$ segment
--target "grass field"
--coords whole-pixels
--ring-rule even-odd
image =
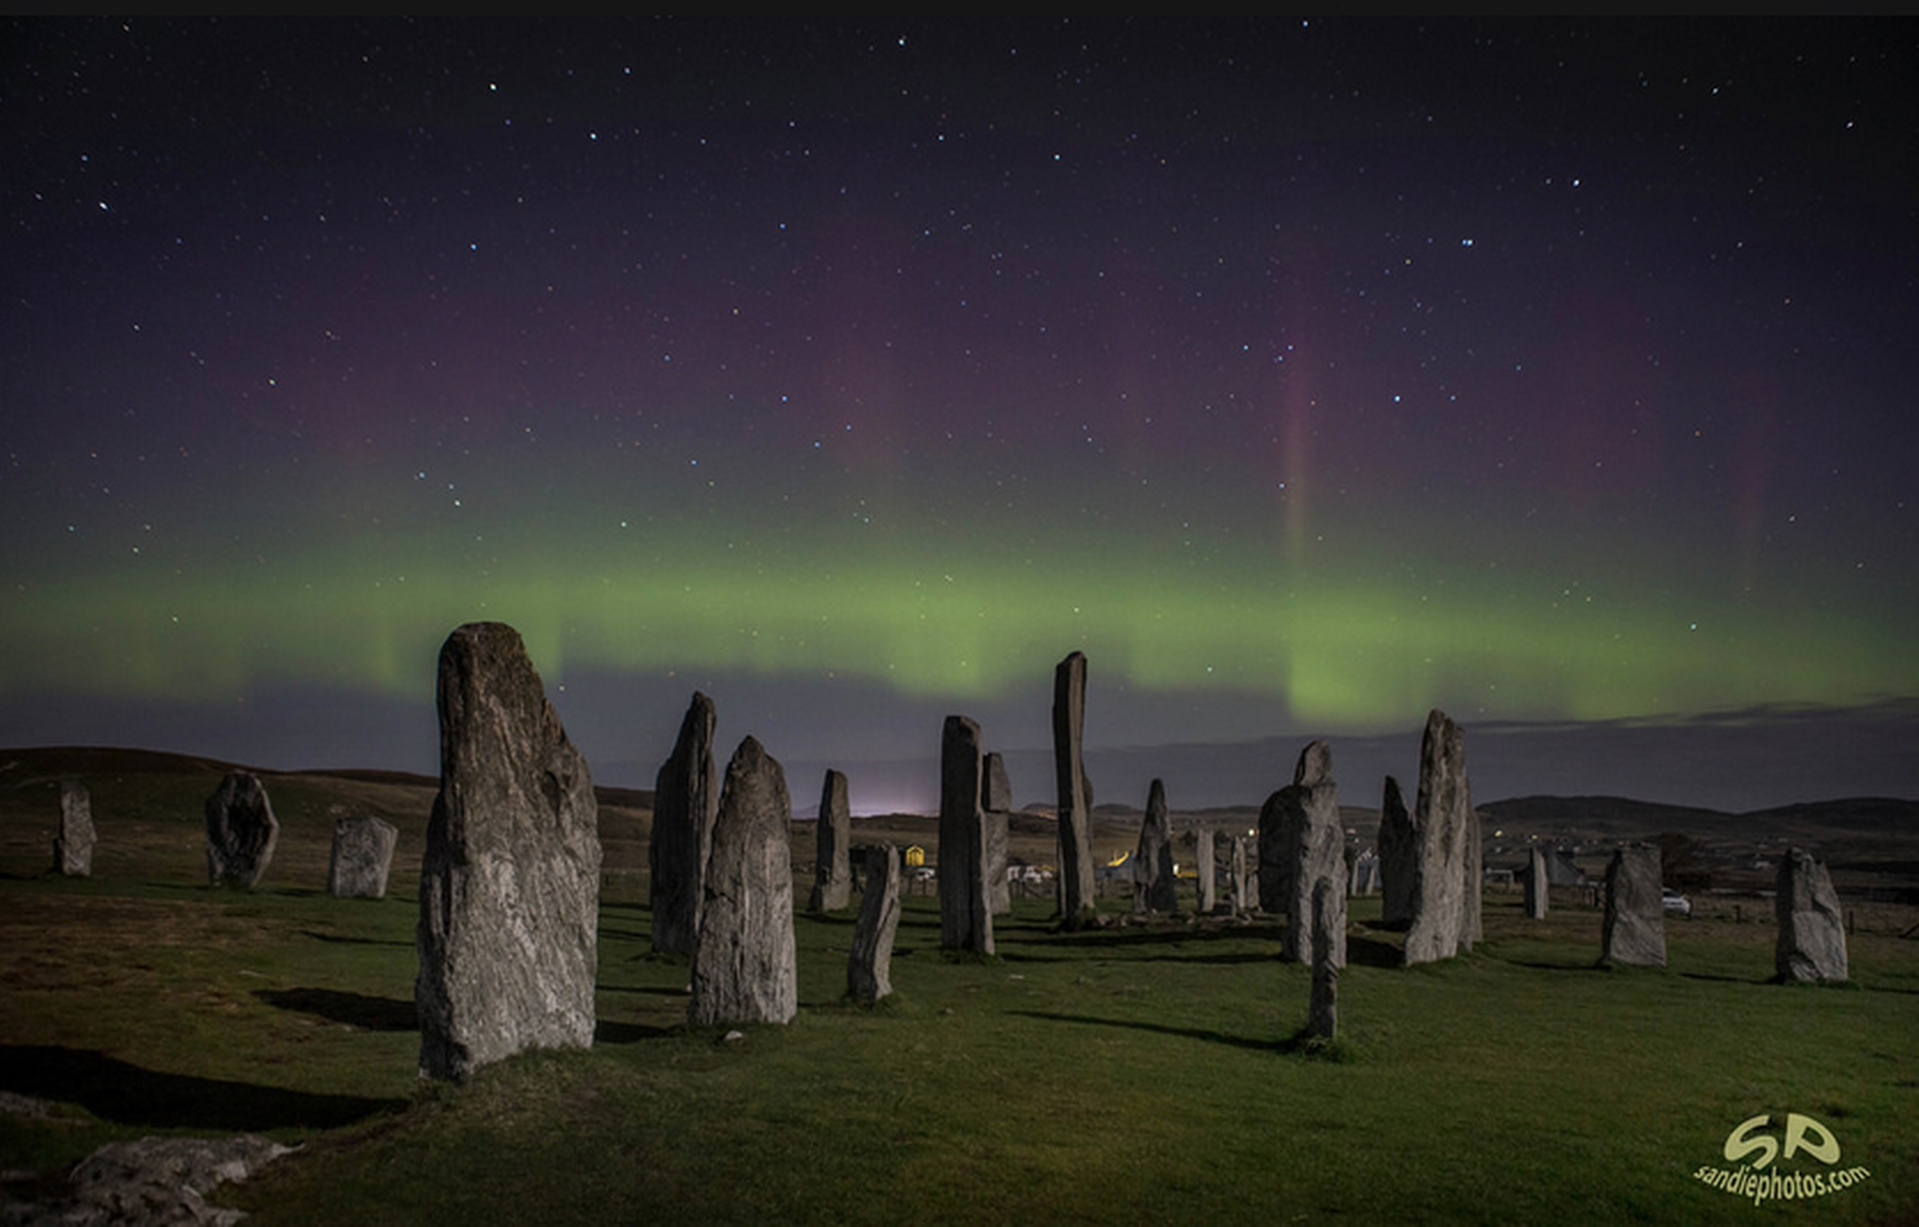
[[[1771,924],[1671,922],[1667,970],[1598,970],[1599,913],[1571,908],[1528,922],[1512,896],[1488,896],[1485,940],[1470,957],[1408,971],[1392,966],[1397,938],[1376,928],[1377,901],[1355,900],[1336,1049],[1309,1053],[1287,1043],[1306,1016],[1307,969],[1274,961],[1274,924],[1171,920],[1071,935],[1053,932],[1044,903],[1023,900],[999,925],[997,959],[943,956],[932,898],[909,897],[892,968],[897,996],[869,1010],[840,1002],[853,914],[798,920],[801,1015],[787,1028],[750,1028],[737,1040],[683,1026],[687,964],[649,953],[643,845],[613,812],[601,925],[598,1040],[592,1052],[534,1053],[489,1068],[464,1087],[420,1083],[415,1074],[413,874],[420,849],[417,797],[366,782],[268,781],[285,829],[275,869],[256,892],[208,890],[198,850],[199,804],[218,777],[209,773],[89,778],[103,841],[91,880],[47,876],[45,785],[0,776],[0,1089],[54,1104],[47,1118],[0,1114],[0,1159],[12,1197],[51,1198],[67,1166],[105,1141],[157,1133],[262,1132],[304,1148],[219,1198],[275,1223],[1378,1222],[1910,1222],[1919,1219],[1919,943],[1880,932],[1855,935],[1849,987],[1771,985]],[[1697,1181],[1742,1120],[1794,1112],[1816,1118],[1842,1145],[1834,1168],[1801,1153],[1774,1166],[1803,1173],[1865,1168],[1871,1175],[1823,1198],[1755,1204]],[[404,829],[389,899],[343,902],[322,893],[330,816],[342,803],[393,817]]]

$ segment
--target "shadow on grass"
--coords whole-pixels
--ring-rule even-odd
[[[374,946],[386,946],[413,949],[417,946],[413,940],[371,938],[330,933],[309,929],[304,929],[300,931],[302,937],[330,944],[340,944]]]
[[[1401,966],[1404,955],[1403,948],[1399,944],[1356,933],[1349,932],[1347,936],[1347,957],[1349,965],[1389,969],[1395,969]]]
[[[629,1044],[665,1037],[674,1033],[671,1029],[631,1022],[597,1019],[595,1028],[594,1039],[595,1044]]]
[[[1035,1011],[1010,1011],[1014,1015],[1049,1021],[1132,1029],[1220,1044],[1257,1051],[1280,1051],[1281,1041],[1231,1035],[1214,1030],[1178,1027],[1142,1021],[1099,1018],[1088,1016]]]
[[[405,1099],[323,1094],[150,1070],[91,1051],[48,1046],[0,1045],[0,1088],[53,1101],[77,1103],[98,1118],[123,1125],[221,1131],[262,1131],[287,1128],[330,1129],[342,1127],[382,1112],[406,1108]]]
[[[373,1032],[408,1032],[418,1030],[417,1010],[414,1001],[374,996],[346,991],[312,988],[254,990],[253,995],[262,1002],[280,1009],[307,1014]]]

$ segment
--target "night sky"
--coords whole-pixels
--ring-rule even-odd
[[[993,749],[1043,750],[1056,661],[1085,650],[1098,799],[1143,803],[1145,778],[1164,774],[1174,807],[1260,801],[1309,736],[1329,735],[1348,802],[1376,804],[1379,770],[1411,778],[1426,710],[1440,705],[1467,727],[1476,794],[1606,792],[1735,808],[1869,792],[1919,797],[1919,412],[1919,27],[1912,22],[1682,23],[1231,21],[90,21],[0,25],[0,578],[0,744],[122,743],[280,766],[436,767],[433,660],[449,629],[476,618],[515,624],[599,782],[649,786],[695,687],[716,699],[724,748],[751,732],[787,764],[802,803],[826,763],[848,769],[856,810],[931,804],[941,716],[973,714]],[[1019,803],[1051,799],[1042,755],[1013,778]]]

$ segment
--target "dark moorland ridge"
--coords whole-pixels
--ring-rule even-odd
[[[1610,796],[1529,796],[1482,803],[1485,862],[1491,871],[1515,871],[1524,865],[1531,845],[1540,844],[1569,851],[1588,878],[1600,878],[1613,849],[1625,841],[1658,842],[1665,852],[1666,882],[1692,892],[1766,893],[1780,857],[1791,845],[1807,848],[1829,865],[1841,890],[1862,901],[1919,904],[1919,800],[1866,797],[1793,804],[1739,814]],[[200,802],[223,774],[243,766],[201,756],[111,747],[0,748],[0,846],[39,851],[57,819],[59,780],[77,777],[94,792],[96,818],[130,820],[148,836],[177,822],[198,823]],[[402,829],[402,843],[421,838],[438,786],[437,777],[387,770],[326,768],[300,771],[259,770],[291,841],[281,860],[308,855],[316,860],[305,872],[324,873],[326,840],[336,816],[349,812],[381,817]],[[595,786],[609,870],[631,871],[646,864],[653,798],[651,790]],[[1105,803],[1093,810],[1092,835],[1099,864],[1116,863],[1135,847],[1141,812],[1125,804]],[[937,820],[929,815],[893,814],[855,818],[855,840],[931,845]],[[1012,818],[1012,851],[1024,860],[1045,865],[1053,859],[1055,828],[1050,806],[1029,806]],[[1243,806],[1173,811],[1175,837],[1189,848],[1194,825],[1255,827],[1259,802]],[[1370,849],[1377,837],[1378,811],[1364,806],[1342,805],[1342,820],[1354,849]],[[815,835],[810,815],[800,813],[792,826],[794,864],[811,865]]]

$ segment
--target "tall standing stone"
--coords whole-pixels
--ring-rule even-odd
[[[1089,790],[1082,757],[1086,656],[1075,650],[1057,665],[1052,713],[1058,805],[1057,816],[1059,851],[1059,905],[1063,926],[1069,930],[1078,928],[1092,918],[1096,908],[1096,885],[1091,840]]]
[[[61,783],[61,824],[53,844],[53,869],[64,876],[90,877],[91,858],[97,837],[90,811],[90,796],[87,789],[79,781],[70,779]]]
[[[1149,787],[1149,795],[1133,862],[1134,910],[1135,914],[1170,913],[1177,911],[1177,886],[1171,825],[1162,781],[1154,778]]]
[[[594,1035],[599,875],[602,857],[595,798],[586,759],[571,744],[515,629],[502,623],[469,623],[452,632],[441,650],[437,675],[442,779],[429,822],[421,867],[416,996],[421,1032],[420,1070],[427,1077],[462,1080],[481,1067],[527,1048],[590,1047]]]
[[[1227,842],[1230,889],[1230,908],[1236,915],[1254,910],[1255,900],[1254,874],[1252,864],[1253,857],[1248,848],[1249,838],[1234,833],[1220,832]]]
[[[979,725],[965,716],[947,716],[943,728],[938,880],[942,947],[986,954],[995,953],[992,914],[986,879],[985,819],[981,804],[983,793],[983,767]]]
[[[720,788],[712,749],[717,717],[712,699],[695,691],[683,720],[673,751],[657,772],[654,809],[648,855],[652,950],[691,956],[697,940],[703,874],[709,853]]]
[[[1471,946],[1476,938],[1481,869],[1479,826],[1471,801],[1465,767],[1463,730],[1437,709],[1430,713],[1422,741],[1419,784],[1414,823],[1418,841],[1411,895],[1412,914],[1403,955],[1406,965],[1446,959]]]
[[[1413,898],[1419,854],[1419,835],[1404,802],[1400,785],[1392,775],[1385,776],[1378,841],[1382,898],[1382,922],[1389,926],[1402,928],[1410,924],[1413,913]]]
[[[901,875],[900,855],[896,845],[874,845],[866,849],[866,886],[848,960],[847,993],[856,1000],[872,1002],[891,994],[890,961],[901,911],[899,895]]]
[[[262,781],[251,772],[230,772],[205,803],[206,847],[210,883],[217,885],[229,884],[252,887],[258,884],[270,864],[277,844],[279,827]]]
[[[1194,829],[1196,876],[1196,911],[1199,916],[1213,915],[1217,900],[1217,880],[1215,831],[1202,826]]]
[[[1344,892],[1332,879],[1321,877],[1315,883],[1312,905],[1310,1004],[1307,1031],[1310,1036],[1330,1041],[1337,1037],[1337,986],[1340,972],[1345,962],[1345,919]]]
[[[782,766],[750,736],[743,740],[729,763],[712,833],[710,852],[703,879],[698,938],[692,962],[692,995],[688,1015],[690,1023],[700,1026],[756,1022],[787,1024],[797,1012],[796,955],[789,834],[791,806]]]
[[[1841,905],[1825,864],[1803,849],[1791,848],[1780,862],[1776,884],[1776,911],[1779,928],[1774,961],[1779,979],[1786,981],[1843,981],[1848,979],[1848,952]]]
[[[1530,849],[1529,861],[1524,882],[1524,903],[1526,915],[1532,919],[1543,919],[1548,915],[1549,885],[1546,856],[1541,848],[1535,846]]]
[[[1285,915],[1292,888],[1292,877],[1287,855],[1286,814],[1283,789],[1271,793],[1262,806],[1257,825],[1257,892],[1259,909],[1271,915]]]
[[[1278,867],[1277,906],[1290,920],[1282,935],[1281,957],[1288,961],[1305,961],[1313,957],[1311,943],[1322,883],[1331,884],[1323,896],[1335,900],[1338,911],[1333,956],[1340,967],[1345,961],[1346,864],[1344,854],[1344,837],[1331,768],[1330,748],[1325,741],[1314,741],[1304,748],[1297,762],[1293,784],[1275,794],[1268,804],[1275,833]],[[1266,859],[1268,815],[1262,814],[1262,862]],[[1268,899],[1265,867],[1262,863],[1262,908]]]
[[[817,825],[815,879],[809,901],[809,910],[817,912],[841,910],[849,905],[851,893],[851,872],[849,858],[851,831],[847,778],[843,773],[829,768],[825,775]]]
[[[1603,920],[1603,960],[1608,963],[1665,966],[1666,957],[1663,925],[1662,864],[1660,851],[1656,846],[1628,845],[1616,850],[1605,876],[1606,893]]]
[[[397,843],[398,828],[373,816],[343,816],[336,820],[329,867],[328,890],[333,897],[383,898],[387,887],[391,860]]]
[[[1011,892],[1008,871],[1008,848],[1012,798],[1010,782],[1001,754],[992,752],[985,754],[983,761],[983,835],[985,854],[984,872],[990,911],[995,915],[1011,913]]]

